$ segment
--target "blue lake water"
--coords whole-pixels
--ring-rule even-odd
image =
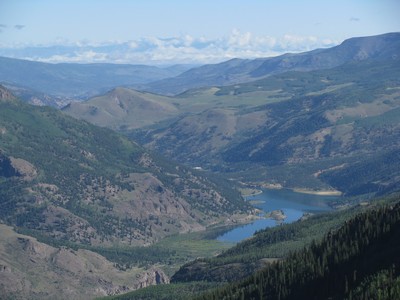
[[[327,196],[313,195],[298,193],[285,189],[281,189],[279,190],[264,190],[262,194],[246,197],[247,201],[255,200],[264,201],[261,203],[254,204],[254,206],[265,212],[269,212],[275,210],[282,210],[286,216],[285,220],[280,222],[270,219],[260,219],[248,224],[236,228],[216,238],[221,241],[231,242],[235,243],[252,236],[257,231],[268,227],[272,227],[284,223],[290,223],[296,221],[302,217],[304,213],[318,213],[330,211],[332,210],[328,203],[339,198],[335,196]]]

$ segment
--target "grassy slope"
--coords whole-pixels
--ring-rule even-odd
[[[84,119],[94,124],[101,126],[124,131],[152,125],[166,119],[172,118],[177,115],[178,110],[172,103],[170,98],[153,94],[140,92],[124,88],[117,88],[102,96],[98,96],[84,102],[74,102],[63,108],[63,112],[80,119]]]

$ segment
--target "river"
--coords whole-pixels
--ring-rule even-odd
[[[220,241],[236,243],[251,236],[258,230],[278,225],[282,223],[290,223],[296,221],[302,217],[304,213],[319,213],[334,210],[329,206],[329,202],[336,200],[338,196],[326,196],[305,194],[286,189],[278,189],[276,190],[265,190],[260,194],[246,197],[246,201],[254,201],[254,206],[265,212],[269,212],[275,210],[282,210],[286,216],[285,221],[276,221],[272,219],[260,219],[248,224],[236,228],[223,234],[217,238]]]

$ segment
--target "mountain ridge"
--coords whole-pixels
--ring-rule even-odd
[[[54,64],[25,60],[4,57],[0,57],[0,82],[4,85],[10,85],[20,89],[30,90],[34,93],[43,93],[49,96],[73,99],[83,99],[97,95],[115,87],[120,86],[136,84],[141,84],[160,79],[177,75],[191,66],[173,66],[165,68],[145,65],[109,64],[80,64],[66,63]]]
[[[351,61],[357,61],[369,58],[378,59],[386,59],[395,55],[399,55],[398,50],[400,47],[399,37],[400,33],[395,32],[369,37],[360,37],[348,39],[343,42],[339,45],[331,48],[311,50],[312,51],[295,54],[285,54],[280,56],[268,58],[260,58],[252,60],[244,59],[246,60],[234,59],[214,65],[206,65],[186,71],[174,78],[169,78],[147,84],[139,88],[147,91],[170,95],[174,95],[179,94],[189,89],[210,86],[222,86],[253,81],[264,77],[289,71],[308,71],[318,69],[325,69],[332,68]],[[380,50],[385,47],[386,52]]]

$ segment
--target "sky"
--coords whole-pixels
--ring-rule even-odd
[[[14,57],[53,63],[62,62],[75,62],[82,63],[103,62],[143,64],[206,63],[214,63],[237,57],[242,58],[251,58],[275,56],[288,52],[301,52],[319,48],[331,47],[350,37],[367,36],[400,31],[400,0],[394,0],[196,0],[11,0],[0,0],[0,56]]]

